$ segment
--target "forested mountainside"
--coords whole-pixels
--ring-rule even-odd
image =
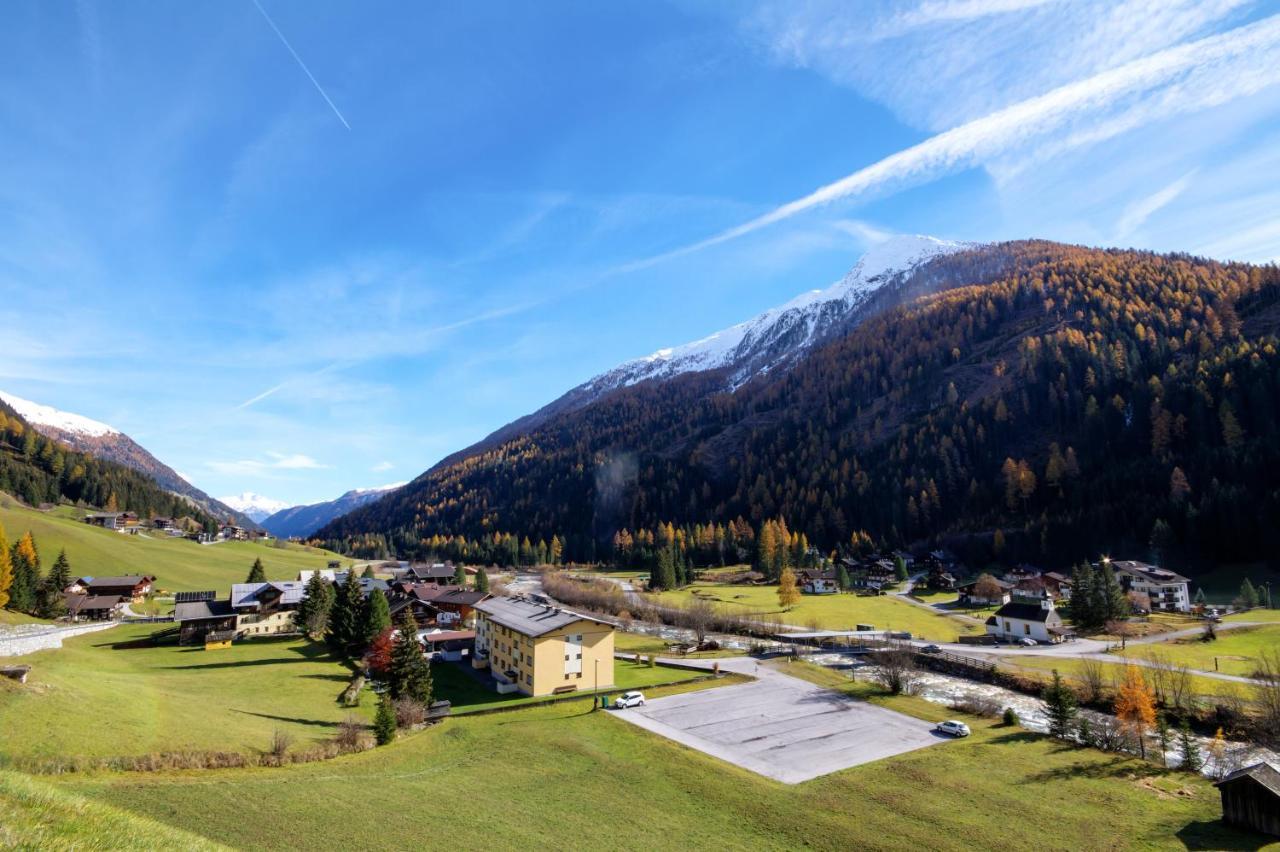
[[[180,518],[189,517],[205,526],[215,524],[215,519],[189,501],[166,490],[147,476],[126,466],[77,451],[40,433],[5,402],[0,401],[0,490],[18,497],[31,505],[64,501],[81,501],[88,506],[133,512],[144,518],[159,516]]]
[[[990,531],[1003,528],[1008,556],[1060,567],[1101,552],[1155,558],[1190,571],[1218,562],[1273,558],[1280,539],[1280,353],[1280,270],[1173,255],[1092,249],[1029,241],[977,248],[933,260],[920,271],[941,289],[868,317],[846,334],[806,353],[787,371],[765,374],[728,393],[716,371],[636,384],[422,476],[398,492],[332,523],[317,536],[350,551],[424,552],[431,536],[491,537],[497,530],[546,541],[559,534],[568,559],[604,557],[617,530],[779,518],[824,549],[847,543],[861,530],[886,545],[968,537],[970,551],[989,547]]]
[[[204,511],[223,520],[229,519],[255,530],[257,526],[252,518],[217,500],[187,481],[126,434],[106,424],[17,397],[0,391],[0,401],[7,404],[41,434],[75,451],[130,468],[153,480],[164,489],[188,498]]]

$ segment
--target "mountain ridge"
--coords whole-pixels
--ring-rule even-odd
[[[208,494],[191,483],[124,432],[102,422],[0,391],[0,399],[9,405],[40,433],[77,451],[126,466],[149,477],[161,487],[186,499],[210,514],[223,519],[232,519],[244,526],[258,529],[255,521]]]
[[[333,500],[304,505],[286,507],[263,518],[260,523],[270,533],[281,538],[306,537],[345,514],[370,503],[407,484],[401,482],[377,487],[354,489],[348,491]]]

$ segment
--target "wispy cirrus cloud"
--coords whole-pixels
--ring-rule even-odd
[[[1167,49],[1014,104],[934,136],[743,223],[708,238],[628,265],[633,271],[734,240],[816,208],[847,199],[864,198],[1008,156],[1046,140],[1057,149],[1096,143],[1134,128],[1140,123],[1203,110],[1251,95],[1280,82],[1280,14],[1246,26]]]
[[[1155,192],[1131,203],[1126,207],[1116,225],[1114,238],[1118,242],[1127,239],[1145,223],[1153,215],[1170,204],[1187,190],[1195,176],[1194,170]]]

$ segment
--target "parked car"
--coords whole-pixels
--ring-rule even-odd
[[[943,649],[939,646],[935,644],[930,644],[921,648],[921,653],[934,654],[941,653]]]
[[[1039,644],[1036,640],[1029,637],[1023,637],[1018,640],[1017,644],[1022,646],[1029,647],[1034,647]]]
[[[969,736],[971,732],[967,724],[959,721],[949,720],[938,724],[935,729],[941,733],[956,737],[962,737]]]
[[[639,691],[630,691],[623,694],[616,699],[614,705],[616,709],[623,709],[638,706],[642,706],[646,703],[643,693]]]

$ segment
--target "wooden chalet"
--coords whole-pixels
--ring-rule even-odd
[[[98,596],[119,596],[129,600],[139,600],[152,592],[155,577],[148,575],[124,575],[126,576],[82,577],[72,585],[83,590],[86,594]]]
[[[1271,763],[1261,762],[1251,766],[1237,770],[1216,783],[1220,793],[1223,812],[1223,821],[1230,825],[1274,836],[1280,836],[1280,768]]]

